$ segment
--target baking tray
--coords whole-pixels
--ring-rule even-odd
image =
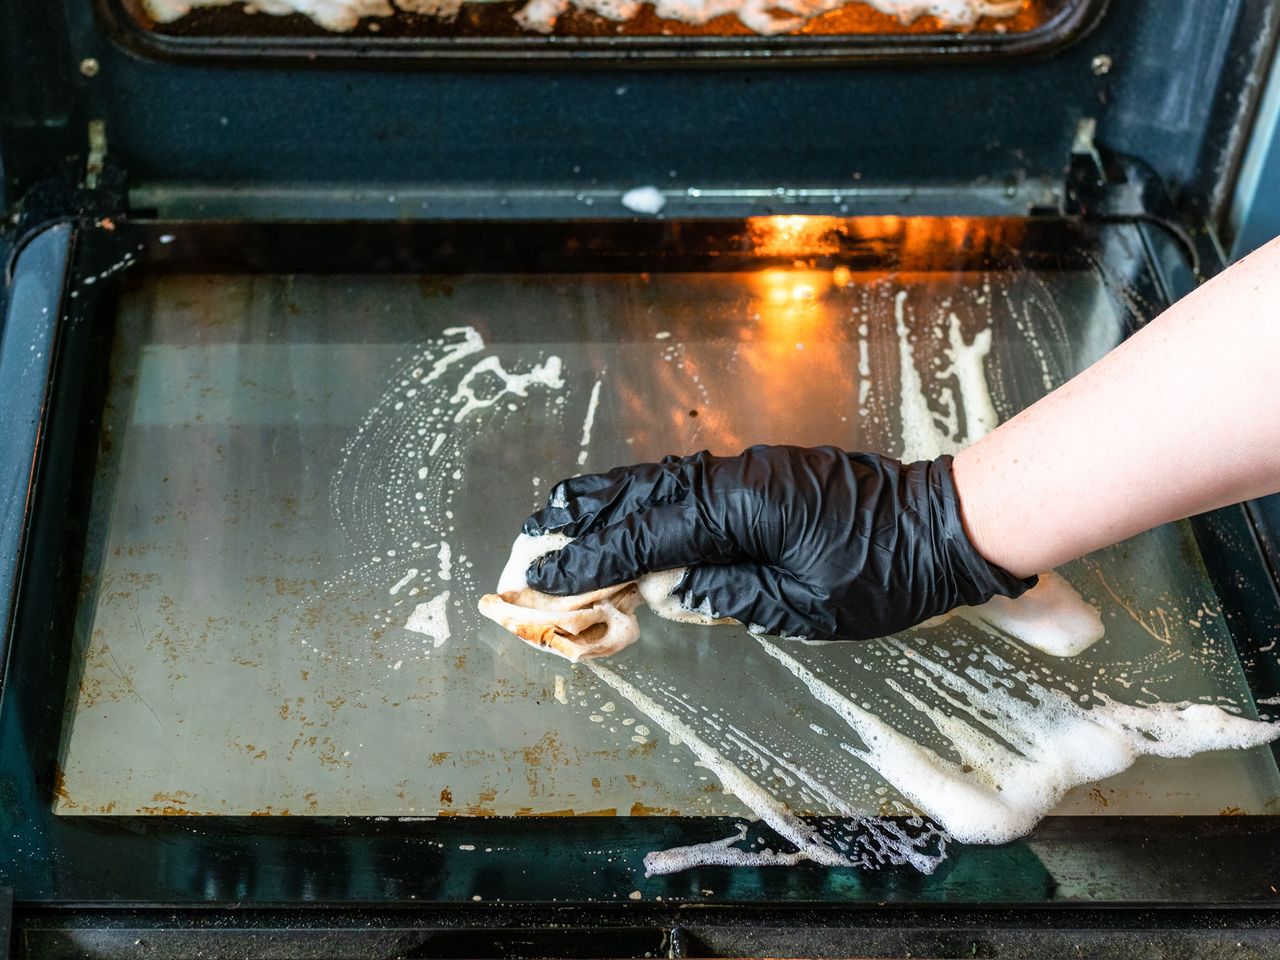
[[[464,3],[460,15],[452,19],[399,11],[389,17],[364,19],[352,32],[327,31],[300,14],[284,16],[244,15],[238,6],[197,9],[172,23],[155,24],[138,0],[95,0],[96,11],[109,36],[138,54],[170,60],[315,63],[360,62],[369,65],[419,61],[476,62],[490,65],[549,62],[778,63],[820,60],[851,62],[984,60],[1046,53],[1078,40],[1103,16],[1108,0],[1032,0],[1010,21],[981,18],[972,29],[945,28],[927,14],[908,24],[852,2],[785,34],[761,35],[747,29],[732,15],[721,16],[702,26],[658,18],[649,7],[622,23],[575,9],[560,16],[547,36],[521,29],[512,18],[524,4],[515,1]]]

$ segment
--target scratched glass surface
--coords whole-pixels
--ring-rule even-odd
[[[1096,272],[898,274],[787,270],[756,273],[419,277],[172,276],[147,280],[125,298],[119,314],[77,628],[78,663],[69,688],[56,810],[61,814],[640,815],[652,813],[751,817],[756,808],[700,763],[692,739],[742,770],[774,802],[813,815],[904,810],[896,790],[849,751],[858,737],[759,641],[739,627],[699,628],[642,616],[641,642],[596,666],[568,664],[525,645],[476,613],[479,595],[492,589],[520,522],[564,475],[704,448],[727,454],[759,441],[921,454],[920,444],[957,449],[981,431],[982,391],[1003,420],[1118,343],[1123,301]],[[1076,659],[1057,659],[961,620],[864,645],[779,644],[789,656],[913,738],[946,753],[933,726],[900,695],[933,696],[904,650],[959,668],[981,649],[1075,699],[1099,691],[1123,703],[1193,700],[1251,712],[1251,700],[1190,531],[1176,524],[1065,566],[1063,575],[1103,616],[1105,639]],[[1271,752],[1261,748],[1178,760],[1141,759],[1125,773],[1071,790],[1057,811],[1071,814],[1267,812],[1280,789]],[[991,349],[966,375],[954,358],[987,330]],[[927,409],[925,434],[904,435],[905,408]]]

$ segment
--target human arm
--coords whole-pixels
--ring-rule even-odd
[[[1280,390],[1272,382],[1280,353],[1280,243],[1273,243],[1167,311],[1111,354],[958,456],[904,465],[885,457],[819,448],[753,448],[734,458],[698,454],[565,481],[553,491],[551,504],[526,521],[526,533],[565,532],[580,539],[529,570],[529,583],[542,591],[564,595],[628,580],[650,571],[689,566],[677,589],[683,604],[759,625],[767,632],[832,639],[862,639],[900,630],[956,606],[1021,593],[1036,572],[1163,522],[1280,488]]]
[[[1034,574],[1163,523],[1280,490],[1280,237],[1191,293],[1090,367],[956,456],[953,468],[966,530],[983,557],[1019,576]]]

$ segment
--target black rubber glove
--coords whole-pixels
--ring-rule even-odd
[[[684,606],[695,609],[708,602],[714,616],[733,618],[769,634],[825,640],[864,640],[900,631],[960,605],[978,605],[996,595],[1016,597],[1035,584],[1036,578],[1020,579],[989,563],[977,552],[963,529],[949,456],[909,464],[873,454],[848,453],[832,447],[755,446],[734,457],[715,457],[706,452],[564,480],[553,489],[548,506],[524,521],[526,534],[558,532],[577,538],[560,551],[537,560],[527,572],[530,585],[548,594],[568,595],[631,580],[649,572],[688,566],[675,591]]]

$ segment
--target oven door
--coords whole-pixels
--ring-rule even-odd
[[[1049,817],[1023,838],[992,845],[955,842],[911,800],[917,782],[868,758],[876,729],[958,767],[979,735],[988,759],[1047,783],[1053,749],[1010,739],[1011,728],[1057,736],[1064,710],[1200,702],[1251,718],[1272,709],[1280,621],[1273,579],[1242,507],[1154,530],[1063,567],[1060,578],[1101,620],[1103,639],[1075,658],[1045,654],[996,624],[965,617],[872,643],[812,645],[641,617],[642,640],[611,659],[570,664],[529,647],[477,614],[524,519],[564,476],[701,449],[730,454],[752,443],[830,444],[912,457],[959,449],[1095,360],[1181,293],[1176,244],[1150,227],[1050,219],[764,217],[733,221],[381,223],[106,222],[45,230],[18,256],[0,366],[7,401],[5,575],[13,610],[0,708],[0,880],[24,903],[616,905],[624,912],[706,905],[888,904],[898,908],[1271,902],[1280,773],[1269,745],[1171,760],[1145,756],[1109,775],[1064,782]]]

